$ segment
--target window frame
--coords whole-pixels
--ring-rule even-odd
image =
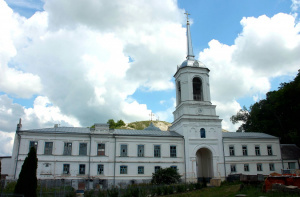
[[[229,155],[231,156],[235,156],[235,152],[234,145],[229,145]]]
[[[120,157],[127,157],[128,155],[128,145],[126,144],[120,144]]]
[[[244,164],[244,170],[245,172],[249,172],[250,171],[249,164]]]
[[[170,157],[172,158],[176,158],[177,156],[177,149],[176,145],[170,145]]]
[[[154,157],[159,158],[161,157],[161,145],[154,145]]]
[[[120,174],[128,174],[128,167],[125,165],[121,165],[120,168]]]
[[[269,156],[273,155],[272,145],[267,145],[267,153]]]
[[[85,175],[86,167],[86,165],[84,164],[79,164],[79,175]],[[82,169],[83,169],[83,170],[82,171]]]
[[[154,173],[158,173],[156,172],[159,171],[161,168],[161,166],[154,166]]]
[[[97,146],[97,156],[105,156],[105,143],[98,143]]]
[[[248,156],[248,152],[247,145],[242,145],[242,152],[243,156]]]
[[[257,163],[257,171],[263,171],[263,167],[262,163]]]
[[[144,157],[144,149],[145,151],[144,147],[146,146],[142,145],[137,145],[137,156],[140,157]]]
[[[257,156],[261,156],[260,150],[260,146],[259,145],[255,145],[255,155]]]
[[[206,130],[203,128],[201,128],[200,131],[200,138],[206,138]]]
[[[296,169],[296,162],[288,162],[288,169],[292,170]]]
[[[175,169],[177,171],[178,170],[177,166],[173,165],[171,166],[170,167],[170,168]]]
[[[27,152],[30,152],[31,147],[34,147],[37,153],[38,143],[38,141],[30,141],[29,144],[29,151]]]
[[[235,173],[236,171],[236,164],[231,164],[230,167],[231,173]]]
[[[44,151],[44,155],[52,155],[53,147],[53,142],[45,142]],[[47,144],[50,145],[51,143],[51,146],[46,147],[48,146],[46,146]]]
[[[86,143],[79,143],[79,156],[87,156],[87,151],[89,150],[87,150],[88,148],[88,144]],[[83,146],[84,145],[86,146]]]
[[[138,174],[144,174],[144,166],[138,166]]]
[[[104,175],[104,164],[98,164],[97,167],[97,174],[100,175]]]
[[[64,146],[63,155],[72,155],[72,142],[64,142]]]
[[[195,76],[192,80],[193,96],[193,100],[196,101],[203,101],[203,85],[202,80],[199,76]],[[195,81],[198,80],[200,81]]]
[[[70,164],[63,164],[63,174],[67,175],[70,174]]]
[[[271,171],[275,171],[275,167],[274,163],[269,163],[269,170]]]

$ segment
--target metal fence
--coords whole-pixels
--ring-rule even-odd
[[[83,191],[85,197],[98,197],[125,196],[136,196],[143,197],[150,196],[171,194],[175,192],[183,192],[187,190],[199,189],[199,185],[195,183],[183,183],[175,185],[154,185],[147,183],[135,183],[125,184],[129,180],[119,181],[114,188],[112,180],[83,179],[61,180],[50,179],[46,180],[38,180],[37,195],[39,197],[65,197],[84,196],[81,194],[75,194]],[[0,197],[23,197],[23,195],[14,195],[14,189],[17,180],[1,180],[0,184]]]

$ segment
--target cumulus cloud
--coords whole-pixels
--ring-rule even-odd
[[[174,88],[171,75],[175,72],[177,63],[184,59],[185,37],[185,30],[180,23],[184,20],[183,11],[179,9],[174,1],[135,1],[131,2],[113,1],[105,1],[101,3],[93,1],[78,2],[70,1],[46,1],[42,12],[37,12],[31,17],[27,19],[12,12],[10,8],[5,5],[5,10],[11,14],[5,14],[11,22],[10,36],[20,31],[18,38],[12,37],[8,39],[11,43],[12,52],[5,62],[10,68],[24,74],[22,79],[15,73],[11,74],[20,81],[20,85],[31,87],[31,89],[9,86],[1,90],[11,95],[18,90],[24,90],[24,94],[17,94],[22,97],[29,97],[33,95],[42,95],[36,99],[45,98],[51,103],[47,105],[57,107],[62,115],[76,118],[81,126],[89,126],[96,122],[105,122],[110,118],[122,119],[126,121],[134,121],[148,118],[149,110],[146,105],[129,98],[139,88],[145,91],[160,91]],[[47,113],[46,117],[38,117],[39,121],[50,118],[50,114]],[[30,120],[32,120],[30,109],[26,109]],[[3,74],[7,78],[9,73],[7,72]],[[33,115],[38,116],[37,111]]]
[[[17,49],[22,42],[23,37],[23,33],[22,24],[25,19],[16,14],[8,7],[4,1],[0,1],[0,25],[1,23],[0,33],[0,91],[6,92],[13,95],[17,97],[23,97],[28,98],[37,93],[41,91],[42,87],[39,76],[19,70],[17,67],[10,67],[9,63],[12,58],[17,55]]]
[[[270,18],[266,16],[261,16],[257,18],[251,17],[241,19],[242,31],[235,40],[235,44],[230,46],[215,40],[209,41],[209,48],[208,48],[199,53],[200,58],[211,70],[210,75],[212,99],[217,103],[217,109],[220,113],[221,118],[223,118],[223,127],[226,129],[233,129],[237,127],[230,125],[228,113],[232,115],[236,113],[240,107],[231,99],[236,99],[254,95],[263,95],[271,89],[270,79],[279,76],[284,75],[295,74],[299,68],[300,62],[300,33],[300,24],[296,22],[294,17],[288,14],[279,13]],[[252,97],[257,102],[258,96]]]

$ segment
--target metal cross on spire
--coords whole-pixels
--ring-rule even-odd
[[[187,12],[183,14],[186,14],[187,20],[188,23],[189,21],[188,15],[191,15]]]
[[[187,60],[194,60],[194,56],[195,57],[193,53],[192,43],[190,29],[189,19],[188,16],[191,15],[187,12],[183,14],[186,14],[187,20]]]

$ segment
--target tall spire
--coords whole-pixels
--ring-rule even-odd
[[[183,14],[186,14],[187,18],[187,58],[186,56],[187,60],[194,60],[194,56],[195,57],[193,53],[192,41],[191,38],[190,27],[188,15],[191,15],[187,12]]]

